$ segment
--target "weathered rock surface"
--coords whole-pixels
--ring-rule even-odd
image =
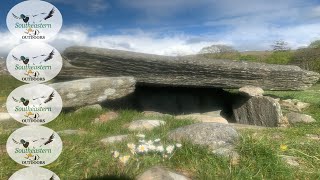
[[[285,109],[292,111],[299,112],[300,112],[305,109],[309,107],[311,105],[308,103],[302,102],[296,99],[288,99],[284,100],[280,100],[279,102],[282,108]]]
[[[68,129],[66,130],[59,131],[56,133],[63,135],[80,135],[88,133],[87,132],[83,130],[78,130]]]
[[[147,130],[151,130],[162,125],[165,125],[166,123],[165,121],[159,120],[149,120],[143,119],[145,120],[136,120],[130,123],[128,129],[132,131],[138,131]]]
[[[228,156],[232,156],[236,154],[233,149],[238,140],[239,136],[236,130],[230,126],[225,124],[219,123],[198,123],[187,126],[181,127],[168,133],[169,139],[176,141],[181,141],[185,140],[190,142],[196,145],[206,146],[210,148],[213,153],[220,155]]]
[[[115,119],[118,118],[119,114],[117,112],[111,111],[109,112],[105,112],[107,113],[102,114],[97,118],[95,119],[94,123],[104,123]]]
[[[295,112],[288,112],[290,113],[286,114],[287,117],[289,122],[293,124],[296,123],[309,123],[316,122],[316,120],[309,115],[297,113]]]
[[[110,144],[124,141],[125,140],[128,138],[128,135],[116,135],[118,136],[113,136],[105,138],[99,141],[102,142],[104,144]]]
[[[99,104],[95,104],[86,106],[80,108],[75,111],[76,113],[80,113],[81,111],[88,110],[102,110],[102,106]]]
[[[190,119],[194,120],[198,122],[206,122],[219,123],[228,124],[228,121],[224,118],[220,116],[220,117],[218,116],[216,117],[203,114],[199,114],[195,113],[196,114],[182,115],[175,116],[176,119]]]
[[[276,65],[257,63],[242,61],[218,60],[208,59],[200,55],[194,56],[171,57],[154,55],[107,49],[86,47],[70,47],[65,50],[63,54],[67,58],[69,65],[64,67],[59,76],[61,78],[72,78],[106,76],[110,77],[125,76],[131,76],[135,77],[138,83],[162,86],[184,86],[207,87],[230,88],[238,88],[248,85],[260,87],[266,90],[300,90],[305,89],[316,83],[320,75],[314,72],[303,70],[296,66]]]
[[[4,58],[0,57],[0,75],[8,75],[9,73],[6,67],[6,62]]]
[[[236,122],[240,123],[241,124],[246,124],[259,126],[274,127],[283,126],[287,124],[286,118],[283,117],[281,108],[278,102],[274,99],[270,97],[263,97],[257,96],[259,97],[243,98],[239,98],[233,105],[233,112]]]
[[[135,86],[135,82],[134,78],[130,77],[107,77],[103,78],[90,78],[51,84],[49,85],[52,87],[59,93],[62,98],[63,102],[63,107],[68,108],[72,107],[76,107],[95,104],[105,102],[103,101],[118,99],[126,96],[134,92]]]
[[[156,166],[149,169],[137,177],[137,180],[190,180],[190,179],[176,172],[169,170],[166,169],[161,167]]]
[[[253,86],[245,86],[239,89],[239,91],[240,93],[250,97],[259,96],[263,96],[264,91],[263,90],[262,88]]]
[[[9,113],[0,113],[0,122],[4,121],[8,121],[12,119]]]

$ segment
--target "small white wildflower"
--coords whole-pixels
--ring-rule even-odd
[[[168,155],[164,154],[163,157],[164,158],[168,158]]]
[[[156,152],[157,151],[161,153],[164,151],[164,148],[161,144],[161,146],[157,146],[156,148]]]
[[[145,138],[145,135],[143,134],[137,134],[139,135],[135,135],[140,138]]]
[[[147,146],[143,145],[139,145],[137,149],[138,152],[141,153],[147,152],[148,150]]]
[[[118,158],[120,154],[118,151],[112,151],[112,155],[114,158]]]
[[[169,145],[169,147],[168,145],[166,149],[167,153],[171,154],[173,152],[174,148],[174,146],[173,145]]]
[[[153,151],[157,150],[156,149],[156,146],[152,145],[148,145],[148,150]]]
[[[128,144],[127,143],[127,147],[131,150],[136,148],[136,145],[132,143]]]
[[[148,145],[153,145],[153,141],[151,140],[150,140],[145,143]]]
[[[127,156],[123,156],[119,157],[120,162],[124,164],[125,164],[129,161],[130,157],[130,155],[125,155]]]
[[[145,140],[139,140],[140,143],[145,143]]]
[[[181,148],[182,146],[182,144],[177,143],[176,146],[177,148]]]
[[[157,142],[155,143],[160,142],[160,139],[159,138],[157,139],[155,139],[154,142]]]

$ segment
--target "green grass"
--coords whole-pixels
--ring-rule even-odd
[[[119,116],[116,120],[101,124],[92,124],[93,119],[108,110],[97,111],[93,110],[84,110],[79,113],[72,112],[60,114],[56,120],[44,125],[56,131],[68,129],[80,129],[88,133],[81,135],[61,135],[63,142],[63,151],[59,158],[53,163],[45,167],[59,175],[61,179],[75,180],[84,179],[98,179],[98,177],[125,179],[133,179],[139,174],[154,165],[161,165],[185,174],[195,179],[313,179],[320,179],[320,142],[317,140],[306,139],[306,134],[320,134],[320,83],[309,90],[293,92],[294,91],[282,92],[272,91],[266,93],[281,98],[295,98],[312,104],[313,105],[304,112],[313,116],[318,122],[309,125],[301,124],[295,125],[289,128],[271,128],[255,130],[243,130],[239,131],[241,135],[237,150],[240,155],[240,161],[236,164],[230,162],[230,160],[213,155],[208,149],[187,143],[183,144],[182,148],[178,150],[170,160],[163,161],[162,158],[150,156],[141,157],[139,162],[131,161],[125,166],[121,165],[111,157],[110,153],[113,149],[122,152],[127,152],[126,144],[135,140],[133,133],[128,131],[124,126],[131,121],[145,117],[141,113],[130,110],[123,110],[119,112]],[[166,135],[170,130],[193,123],[193,121],[177,120],[169,116],[162,117],[162,119],[166,121],[166,125],[149,132],[144,132],[148,139],[159,138],[163,139],[164,144],[174,143],[166,139]],[[23,167],[14,162],[6,153],[2,153],[0,161],[0,179],[7,179],[12,174]],[[23,125],[15,122],[0,123],[0,147],[4,148],[8,137],[15,129]],[[131,134],[132,136],[127,141],[108,146],[104,145],[99,142],[102,138],[113,135],[119,135],[121,134]],[[21,84],[8,77],[1,77],[1,83],[6,83],[6,88],[1,90],[0,95],[6,97],[13,89]],[[288,155],[298,157],[300,165],[299,167],[292,167],[284,163],[281,158],[281,155]],[[288,150],[283,152],[278,148],[282,144],[288,145]],[[147,117],[150,118],[160,118],[158,117]]]

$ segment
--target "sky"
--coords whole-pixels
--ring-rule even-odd
[[[204,0],[46,0],[58,8],[63,16],[63,27],[57,36],[48,43],[61,51],[72,45],[82,45],[139,52],[163,55],[183,55],[196,54],[204,47],[216,44],[229,45],[240,51],[270,50],[273,42],[277,40],[285,40],[292,49],[307,46],[311,42],[320,38],[320,0]],[[0,55],[4,55],[21,42],[8,32],[6,25],[6,17],[9,10],[22,0],[2,0],[0,4]]]

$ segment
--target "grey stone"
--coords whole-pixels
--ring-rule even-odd
[[[0,122],[5,121],[7,121],[12,120],[12,119],[9,113],[0,113]]]
[[[289,165],[292,166],[296,167],[300,165],[297,160],[299,159],[297,157],[289,156],[282,156],[282,158],[284,161],[285,162]]]
[[[260,126],[273,127],[286,126],[288,123],[284,117],[283,117],[281,108],[278,102],[274,99],[270,97],[264,97],[256,96],[258,97],[243,98],[239,98],[233,105],[233,112],[236,122],[242,124],[246,124]]]
[[[140,180],[190,180],[189,178],[176,172],[169,170],[166,169],[161,167],[155,166],[157,167],[153,167],[144,172],[135,179]]]
[[[124,51],[90,47],[70,47],[65,50],[63,54],[68,60],[71,66],[64,66],[58,77],[59,78],[76,78],[89,77],[108,76],[112,77],[119,76],[132,76],[136,79],[138,83],[151,85],[164,86],[211,87],[224,88],[240,88],[244,86],[249,85],[260,87],[266,90],[300,90],[308,88],[317,82],[320,76],[318,73],[304,70],[296,66],[286,65],[279,65],[259,63],[244,61],[238,61],[215,59],[207,58],[201,55],[189,56],[183,56],[175,57],[154,55]]]
[[[78,107],[95,104],[99,104],[108,100],[113,100],[121,98],[126,96],[134,92],[135,88],[135,82],[134,78],[130,77],[105,77],[103,78],[90,78],[51,84],[49,85],[52,87],[59,93],[62,98],[63,102],[63,107],[67,108],[74,107]]]
[[[282,108],[285,109],[289,110],[290,111],[300,112],[309,107],[311,105],[308,103],[302,102],[296,99],[287,99],[285,100],[280,100],[279,102]]]
[[[206,122],[221,123],[228,124],[228,122],[225,118],[221,117],[215,117],[207,115],[201,114],[191,114],[187,115],[179,115],[174,117],[177,119],[190,119],[194,120],[198,122]]]
[[[211,149],[213,153],[220,155],[229,156],[234,153],[234,147],[236,144],[239,136],[236,130],[232,127],[230,125],[218,123],[198,123],[187,126],[178,128],[178,129],[169,132],[168,136],[171,140],[180,142],[185,140],[190,142],[195,145],[207,146]]]
[[[289,122],[292,124],[297,123],[312,123],[317,121],[309,115],[297,113],[295,112],[288,112],[290,113],[286,114],[287,117]]]
[[[240,93],[250,97],[259,96],[263,96],[264,91],[263,90],[262,88],[253,86],[245,86],[239,89],[239,91]]]
[[[229,123],[229,125],[230,125],[234,128],[238,130],[245,129],[253,129],[257,130],[261,129],[265,129],[267,127],[261,126],[251,125],[245,124],[233,123]]]
[[[127,139],[128,137],[128,135],[119,135],[115,136],[107,137],[99,141],[102,142],[104,144],[109,144],[121,142]]]
[[[138,131],[147,130],[151,130],[162,125],[165,125],[166,123],[165,121],[159,120],[150,120],[145,119],[141,120],[136,120],[130,123],[128,129],[132,131]]]
[[[92,104],[94,105],[90,105],[82,107],[76,110],[75,112],[78,113],[84,110],[102,110],[102,106],[99,104]]]
[[[82,130],[78,130],[68,129],[66,130],[59,131],[56,133],[63,135],[77,135],[86,134],[86,132]]]

